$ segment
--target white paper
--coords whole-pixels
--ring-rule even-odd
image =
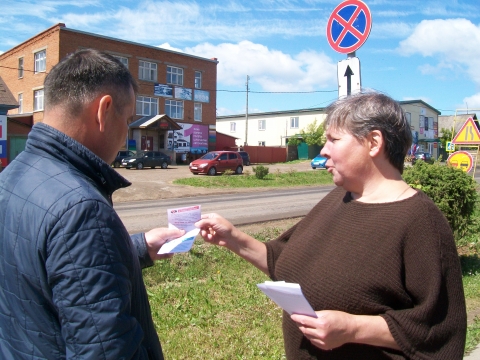
[[[275,282],[267,281],[257,285],[259,289],[265,293],[268,297],[289,314],[298,314],[305,315],[317,318],[317,316],[315,312],[304,296],[299,284],[291,283],[287,283],[283,281]]]
[[[196,228],[194,224],[201,219],[201,205],[194,205],[194,206],[172,209],[167,209],[168,225],[169,228],[183,229],[187,232],[182,237],[175,239],[169,241],[162,246],[157,254],[163,254],[184,252],[188,252],[193,245],[195,238],[201,229]]]
[[[199,234],[200,229],[196,228],[186,233],[186,234],[181,237],[170,241],[164,244],[159,250],[158,254],[177,253],[184,252],[188,252],[193,245],[195,238]]]
[[[193,205],[195,206],[183,207],[184,208],[167,209],[168,225],[169,228],[183,229],[187,232],[196,228],[194,224],[201,219],[201,205]]]

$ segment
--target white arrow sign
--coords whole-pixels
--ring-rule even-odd
[[[350,57],[346,59],[338,62],[337,68],[338,70],[338,93],[340,98],[357,93],[361,91],[360,60],[356,57]]]

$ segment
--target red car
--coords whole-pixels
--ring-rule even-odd
[[[207,174],[212,176],[225,171],[226,170],[231,170],[238,174],[242,174],[243,170],[243,162],[241,157],[238,152],[232,151],[212,151],[214,152],[209,152],[200,158],[191,162],[189,166],[190,171],[195,175],[200,174]]]

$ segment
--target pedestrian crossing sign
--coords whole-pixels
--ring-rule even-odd
[[[456,135],[452,141],[453,144],[480,144],[480,132],[472,117],[467,119],[467,120],[460,130]]]

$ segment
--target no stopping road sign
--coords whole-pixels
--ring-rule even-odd
[[[336,7],[330,16],[327,26],[327,39],[330,45],[335,51],[346,54],[354,52],[363,45],[370,33],[372,22],[370,10],[366,4],[359,0],[346,0]]]

